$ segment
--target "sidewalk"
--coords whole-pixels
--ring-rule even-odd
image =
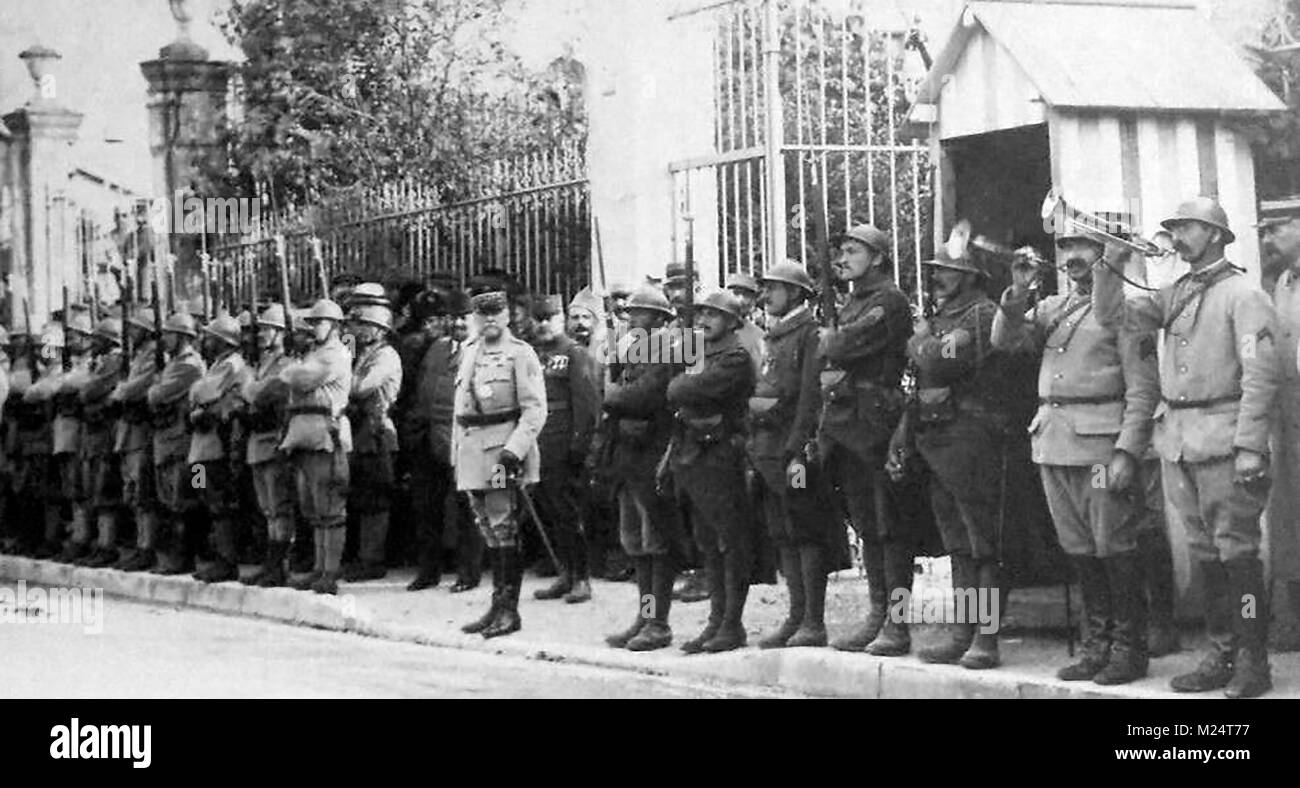
[[[603,636],[628,627],[637,610],[634,584],[593,581],[594,599],[585,605],[533,601],[531,593],[551,581],[527,577],[521,599],[522,632],[489,641],[460,633],[459,626],[484,612],[492,588],[489,576],[477,590],[455,595],[449,594],[450,577],[439,587],[416,593],[404,591],[414,572],[397,570],[381,581],[341,584],[338,598],[284,589],[257,589],[235,583],[201,584],[189,578],[86,568],[0,555],[0,582],[103,588],[106,595],[167,605],[185,605],[229,614],[261,617],[288,623],[407,642],[636,671],[647,674],[784,689],[812,695],[861,698],[1222,697],[1219,693],[1183,697],[1166,691],[1169,678],[1194,666],[1198,641],[1184,633],[1184,652],[1152,662],[1151,675],[1140,683],[1112,688],[1057,681],[1052,674],[1068,660],[1063,636],[1064,608],[1061,589],[1016,590],[1004,617],[1001,669],[972,672],[956,666],[925,665],[913,657],[886,659],[822,649],[759,650],[755,643],[779,624],[785,613],[784,589],[775,585],[752,587],[745,615],[751,646],[728,654],[688,656],[673,648],[641,654],[606,647]],[[852,628],[864,615],[865,582],[844,571],[829,583],[827,613],[832,638]],[[1268,698],[1300,698],[1300,654],[1271,654],[1275,688]],[[693,637],[704,626],[708,604],[674,604],[670,619],[677,643]],[[914,651],[943,637],[938,626],[914,627]],[[941,580],[939,575],[918,574],[918,591]],[[112,626],[111,605],[105,612],[105,626]]]

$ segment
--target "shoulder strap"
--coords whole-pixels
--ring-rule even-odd
[[[1229,264],[1204,281],[1200,286],[1191,288],[1187,295],[1173,306],[1163,325],[1163,329],[1168,331],[1189,305],[1215,285],[1244,270]]]

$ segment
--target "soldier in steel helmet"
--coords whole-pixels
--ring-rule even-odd
[[[58,375],[58,383],[52,398],[54,417],[53,429],[54,461],[57,468],[61,520],[64,507],[71,515],[59,560],[70,563],[90,554],[93,535],[89,518],[88,503],[89,493],[81,454],[84,436],[84,423],[79,393],[90,378],[92,321],[88,310],[77,305],[68,316],[65,335],[65,353],[70,357],[67,369]]]
[[[171,315],[162,325],[162,341],[170,359],[147,391],[147,401],[152,414],[155,481],[159,508],[160,534],[170,534],[164,540],[168,545],[159,572],[167,575],[187,573],[193,570],[196,550],[194,534],[190,532],[188,519],[197,501],[199,491],[187,460],[191,439],[188,422],[190,388],[205,374],[206,365],[194,344],[199,335],[192,315],[178,312]]]
[[[350,480],[349,454],[352,447],[351,427],[345,411],[352,386],[352,357],[339,335],[344,315],[339,305],[329,299],[320,299],[304,318],[312,333],[312,342],[301,359],[287,364],[278,376],[289,388],[288,423],[279,448],[288,455],[294,475],[296,501],[303,518],[313,530],[315,557],[312,573],[291,583],[293,588],[324,594],[336,594],[345,542],[347,513],[346,507]]]
[[[96,326],[92,339],[92,365],[90,377],[80,392],[84,431],[81,452],[83,473],[88,489],[90,506],[96,522],[97,538],[93,551],[80,562],[92,567],[112,566],[119,558],[117,546],[118,514],[122,501],[120,471],[114,449],[115,430],[120,408],[110,401],[111,394],[122,378],[126,362],[122,350],[122,323],[116,317],[106,317]]]
[[[711,577],[709,618],[705,629],[681,647],[688,653],[729,651],[746,645],[746,634],[742,619],[752,570],[754,537],[752,512],[746,497],[744,475],[745,422],[749,399],[755,388],[754,366],[748,352],[741,345],[737,333],[743,320],[739,301],[726,291],[714,291],[696,303],[695,322],[703,341],[702,356],[692,368],[677,374],[669,384],[666,398],[676,412],[676,444],[667,459],[673,482],[686,504],[694,531],[695,541]]]
[[[123,504],[132,514],[136,529],[136,545],[133,551],[123,552],[114,567],[128,571],[145,571],[153,568],[158,560],[157,550],[159,546],[159,505],[156,494],[153,466],[153,429],[147,402],[147,392],[161,371],[157,366],[156,343],[160,341],[154,330],[154,314],[152,308],[144,307],[133,311],[125,326],[133,351],[133,356],[125,378],[116,385],[109,399],[121,408],[114,441],[114,451],[118,458],[123,487]]]
[[[819,345],[821,410],[815,455],[837,494],[837,509],[848,514],[862,545],[862,561],[868,584],[868,614],[861,626],[830,643],[835,649],[886,656],[904,655],[911,649],[907,623],[887,614],[890,597],[897,591],[910,591],[913,572],[913,549],[892,496],[885,470],[887,445],[902,408],[900,381],[906,363],[905,346],[909,332],[910,306],[888,272],[889,234],[869,224],[850,228],[839,241],[839,255],[833,266],[838,281],[852,283],[852,297],[838,314],[839,328],[825,328]],[[843,539],[837,528],[834,538]]]
[[[825,556],[836,519],[826,502],[828,496],[823,477],[808,460],[806,448],[815,439],[820,408],[818,345],[818,327],[808,304],[816,289],[806,270],[797,262],[787,260],[768,269],[761,280],[768,319],[757,384],[749,403],[751,431],[747,452],[757,475],[764,525],[779,554],[781,570],[789,592],[789,612],[780,627],[759,643],[761,648],[824,646],[827,642],[824,613],[828,568]]]
[[[243,465],[243,455],[238,449],[233,432],[238,418],[244,409],[243,387],[251,375],[242,351],[242,332],[236,317],[221,313],[202,329],[205,355],[213,361],[189,392],[189,422],[193,431],[186,463],[192,474],[203,473],[197,492],[211,516],[212,541],[217,557],[210,565],[194,575],[195,579],[204,582],[219,582],[239,579],[237,533],[236,465]]]
[[[983,599],[979,609],[991,610],[1001,601],[999,518],[1002,506],[1003,442],[1009,421],[1004,400],[1005,375],[1002,356],[990,345],[991,326],[998,307],[981,289],[986,273],[970,257],[966,248],[955,254],[941,247],[927,264],[933,270],[935,313],[931,318],[918,317],[907,349],[917,374],[917,402],[908,415],[916,448],[933,473],[930,489],[931,505],[944,547],[952,561],[952,585],[959,604],[945,643],[920,651],[921,660],[934,663],[958,663],[968,669],[988,669],[1000,665],[997,615],[990,621],[981,621],[974,603]],[[895,459],[911,451],[898,441],[890,449]]]
[[[657,650],[672,644],[672,633],[668,623],[672,600],[672,587],[678,566],[674,565],[673,544],[683,539],[677,505],[655,490],[654,473],[668,446],[674,428],[672,410],[666,399],[667,386],[683,366],[661,352],[657,355],[647,351],[668,348],[666,326],[676,315],[671,304],[658,289],[646,286],[632,293],[625,305],[628,332],[610,363],[610,379],[602,407],[605,415],[600,425],[599,448],[593,456],[593,470],[607,475],[617,500],[619,537],[623,549],[633,562],[638,592],[636,615],[630,628],[605,638],[609,646],[637,651]]]
[[[1256,697],[1272,688],[1267,646],[1269,610],[1260,553],[1260,518],[1270,492],[1270,424],[1281,378],[1275,343],[1276,317],[1272,303],[1260,287],[1225,257],[1225,248],[1236,239],[1223,208],[1211,197],[1198,197],[1179,206],[1161,225],[1173,235],[1175,249],[1192,270],[1156,293],[1125,299],[1123,284],[1113,269],[1120,255],[1112,251],[1109,263],[1096,271],[1097,313],[1141,337],[1163,330],[1160,372],[1162,402],[1156,412],[1154,443],[1161,456],[1166,505],[1183,521],[1192,558],[1201,575],[1209,649],[1195,669],[1170,680],[1175,692],[1203,692],[1221,688],[1228,697]]]
[[[23,439],[23,452],[32,458],[36,475],[28,480],[36,484],[27,494],[35,493],[42,503],[42,511],[37,520],[41,528],[41,537],[34,553],[35,558],[51,558],[60,554],[63,529],[63,505],[66,501],[63,489],[63,466],[75,460],[75,442],[80,437],[74,417],[66,413],[60,414],[53,406],[55,397],[66,379],[62,369],[62,359],[66,352],[65,333],[60,323],[52,322],[41,332],[40,377],[24,392],[24,404],[32,418],[26,425],[33,429],[30,434],[31,442]]]
[[[455,468],[457,489],[467,495],[492,560],[494,589],[491,606],[483,617],[461,628],[464,632],[490,638],[510,634],[522,628],[518,608],[523,572],[519,546],[519,487],[540,481],[540,453],[536,441],[547,419],[546,389],[538,356],[528,343],[512,335],[507,324],[509,304],[505,292],[488,290],[472,298],[479,325],[478,336],[466,347],[457,373],[451,453]]]
[[[294,533],[295,502],[292,470],[278,447],[282,430],[287,422],[288,386],[279,376],[291,360],[284,350],[284,338],[289,328],[284,306],[276,303],[265,308],[257,319],[258,364],[246,379],[241,394],[245,404],[245,422],[248,433],[245,461],[251,470],[257,503],[266,523],[266,552],[261,568],[242,582],[260,587],[281,587],[287,583],[286,561]]]
[[[349,510],[358,515],[359,561],[344,568],[343,579],[350,581],[380,579],[386,575],[386,551],[395,481],[394,462],[398,447],[397,433],[391,413],[403,381],[402,362],[397,350],[388,342],[393,318],[386,299],[374,298],[359,302],[355,296],[365,285],[360,285],[354,294],[347,330],[354,341],[357,354],[354,363],[348,413],[353,432],[353,447],[350,462]]]

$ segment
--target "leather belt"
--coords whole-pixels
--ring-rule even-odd
[[[548,400],[548,412],[565,411],[570,409],[570,403],[566,401],[557,401],[553,402]]]
[[[456,417],[458,423],[465,427],[476,427],[489,426],[516,421],[522,416],[522,409],[516,408],[511,410],[494,413],[480,414],[463,414]]]
[[[326,406],[302,406],[298,407],[292,407],[287,410],[289,417],[300,415],[320,415],[332,417],[333,413],[331,408]]]
[[[1172,410],[1180,410],[1206,408],[1222,404],[1239,401],[1242,395],[1241,393],[1236,393],[1215,398],[1200,400],[1170,400],[1167,398],[1162,398],[1167,407]]]
[[[1123,395],[1101,395],[1097,396],[1063,397],[1048,397],[1039,399],[1039,404],[1055,406],[1071,405],[1106,404],[1127,401]]]

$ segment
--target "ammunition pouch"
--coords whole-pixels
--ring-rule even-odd
[[[162,430],[173,426],[184,418],[183,403],[173,403],[155,407],[151,409],[150,423],[155,429]]]
[[[205,409],[201,409],[196,415],[192,415],[189,420],[192,428],[195,433],[207,434],[215,431],[219,425],[219,421],[218,417]]]
[[[927,426],[950,423],[956,419],[958,411],[957,396],[950,386],[940,388],[926,388],[917,390],[917,416],[920,424]]]
[[[750,397],[749,409],[751,424],[757,429],[775,429],[783,426],[783,420],[777,408],[778,398],[772,397]]]
[[[245,418],[245,423],[250,432],[270,432],[278,430],[280,426],[280,418],[274,409],[267,408],[251,411]]]
[[[708,447],[726,442],[732,442],[742,437],[739,431],[721,414],[704,417],[686,417],[678,413],[677,420],[685,439],[701,447]]]

